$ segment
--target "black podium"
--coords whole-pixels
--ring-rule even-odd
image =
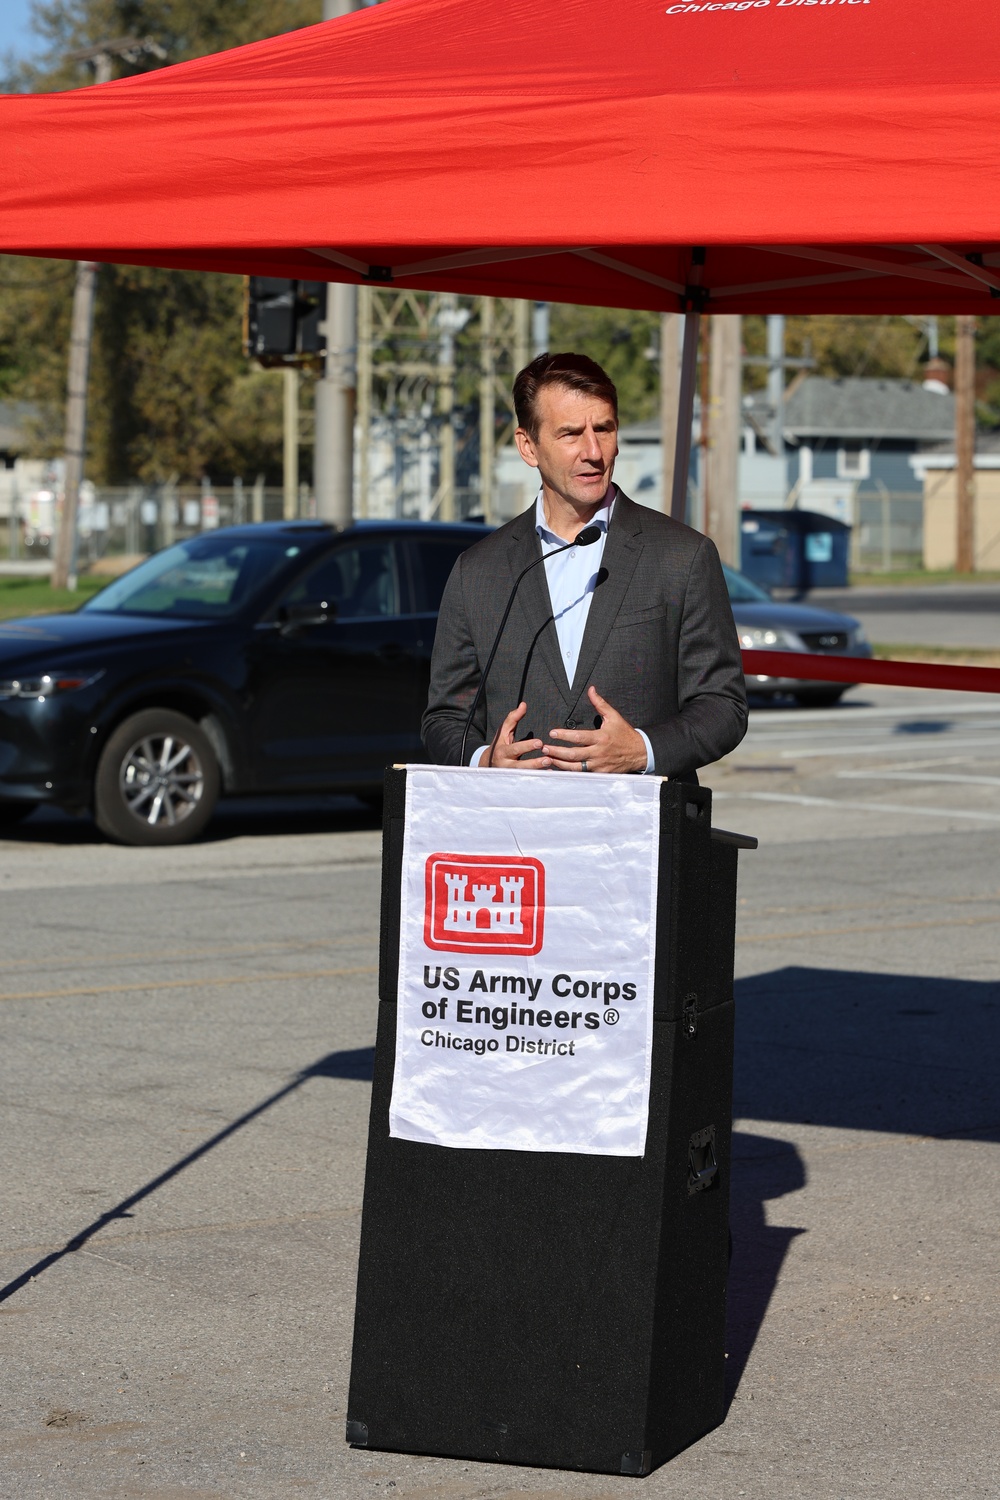
[[[347,1425],[348,1442],[375,1449],[643,1476],[722,1422],[733,1043],[733,964],[738,849],[756,847],[756,840],[711,828],[711,791],[670,781],[661,785],[656,968],[648,1134],[643,1158],[453,1149],[390,1138],[388,1119],[394,1062],[405,771],[393,770],[386,780],[378,1027]]]

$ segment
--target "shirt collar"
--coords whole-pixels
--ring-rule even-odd
[[[609,487],[601,506],[588,524],[607,532],[613,513],[617,492],[613,482]],[[535,529],[540,538],[545,542],[557,545],[565,545],[565,540],[551,531],[546,524],[544,511],[543,494],[539,489],[535,506]]]

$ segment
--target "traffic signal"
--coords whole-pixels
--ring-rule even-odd
[[[251,276],[246,278],[246,290],[244,320],[244,353],[265,365],[289,365],[309,363],[321,354],[325,345],[320,329],[326,310],[326,283]]]

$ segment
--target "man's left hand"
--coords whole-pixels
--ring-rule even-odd
[[[543,748],[543,754],[551,760],[553,769],[567,771],[583,771],[605,773],[641,772],[647,768],[647,748],[642,736],[591,686],[587,691],[591,702],[603,720],[598,730],[585,731],[556,728],[551,731],[550,740]]]

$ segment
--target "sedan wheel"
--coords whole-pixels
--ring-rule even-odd
[[[95,783],[95,815],[99,828],[114,840],[134,846],[169,845],[190,842],[200,834],[214,810],[219,794],[219,768],[208,738],[193,720],[171,710],[150,709],[141,712],[124,721],[111,735],[100,758]]]
[[[847,685],[829,688],[805,689],[795,692],[794,697],[799,706],[806,708],[813,707],[828,707],[836,705],[847,690]]]

